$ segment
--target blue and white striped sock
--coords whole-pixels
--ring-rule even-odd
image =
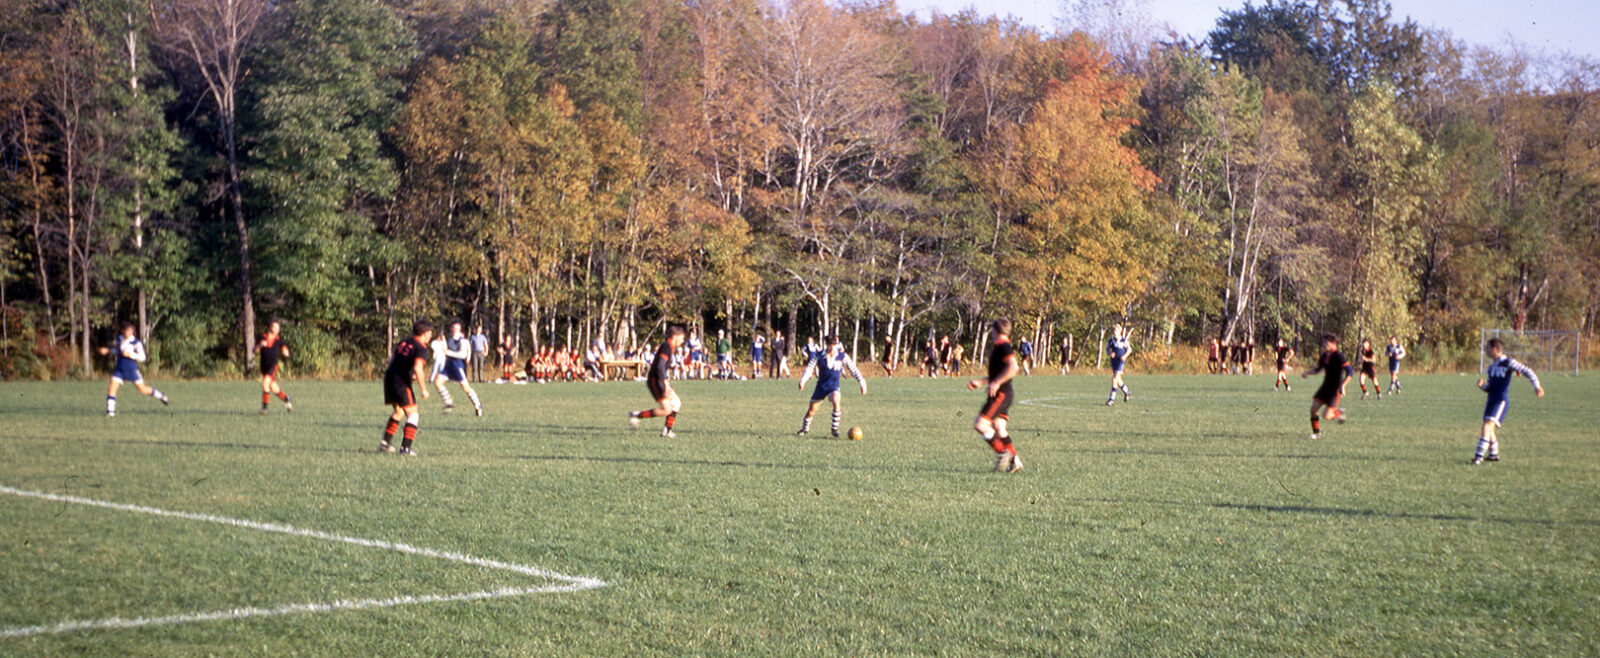
[[[1493,445],[1487,437],[1481,437],[1478,441],[1475,453],[1475,458],[1484,458]]]

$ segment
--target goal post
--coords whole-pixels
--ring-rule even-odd
[[[1505,354],[1535,369],[1551,372],[1570,371],[1577,375],[1581,358],[1581,335],[1579,331],[1523,330],[1492,328],[1480,328],[1479,372],[1483,372],[1488,365],[1482,349],[1491,338],[1498,338],[1503,342]]]

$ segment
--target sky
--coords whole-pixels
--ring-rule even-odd
[[[1390,0],[1395,17],[1409,16],[1423,26],[1448,30],[1459,40],[1478,45],[1503,46],[1513,41],[1555,54],[1568,52],[1600,61],[1600,0]],[[911,10],[935,9],[950,14],[973,6],[982,14],[1013,15],[1028,23],[1051,29],[1064,4],[1059,0],[899,0],[901,8]],[[1244,0],[1143,0],[1153,19],[1197,40],[1203,37],[1213,27],[1223,8],[1236,9],[1244,4]]]

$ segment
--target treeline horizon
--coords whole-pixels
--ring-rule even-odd
[[[649,343],[671,322],[735,336],[837,334],[862,359],[878,359],[887,335],[905,361],[929,335],[952,335],[978,357],[986,319],[1004,315],[1045,354],[1070,334],[1079,353],[1092,353],[1111,324],[1129,326],[1142,351],[1222,340],[1288,341],[1304,352],[1324,330],[1354,342],[1398,336],[1420,357],[1441,363],[1473,361],[1480,327],[1579,331],[1592,340],[1600,307],[1600,62],[1470,45],[1394,14],[1384,0],[1272,1],[1221,13],[1208,37],[1193,43],[1131,18],[1123,0],[1068,0],[1054,33],[971,11],[920,17],[888,1],[839,4],[810,0],[0,0],[0,376],[48,378],[95,373],[97,348],[126,320],[150,341],[153,366],[184,377],[240,373],[268,319],[282,319],[301,374],[371,372],[417,319],[479,323],[522,346]]]

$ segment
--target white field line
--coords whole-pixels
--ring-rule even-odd
[[[0,493],[32,498],[159,516],[192,520],[381,549],[516,573],[544,579],[560,581],[565,584],[507,588],[455,594],[436,594],[288,605],[274,608],[243,608],[177,615],[128,619],[117,617],[98,620],[68,621],[47,625],[0,628],[0,637],[16,637],[97,629],[121,629],[184,623],[325,612],[416,604],[468,601],[543,593],[573,592],[607,586],[606,582],[597,579],[567,575],[534,567],[480,558],[453,552],[416,547],[404,543],[365,539],[276,524],[198,513],[176,511],[19,489],[0,485]]]

